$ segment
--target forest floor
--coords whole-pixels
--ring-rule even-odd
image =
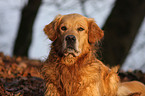
[[[31,60],[25,57],[16,57],[4,56],[4,54],[2,53],[0,53],[0,96],[42,96],[44,95],[45,87],[45,83],[43,79],[43,78],[39,72],[39,71],[40,66],[41,68],[42,62],[38,60]],[[138,70],[134,71],[129,71],[127,72],[119,71],[119,73],[118,73],[121,79],[121,81],[130,81],[137,80],[143,82],[145,85],[145,74]]]

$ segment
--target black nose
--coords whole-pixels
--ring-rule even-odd
[[[66,41],[73,41],[71,42],[76,41],[76,37],[73,35],[68,35],[67,37],[66,35],[66,39],[65,37]]]

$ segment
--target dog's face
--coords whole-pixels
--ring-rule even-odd
[[[49,24],[45,26],[44,30],[45,32],[48,36],[50,40],[54,41],[54,45],[56,49],[56,51],[66,57],[66,56],[71,57],[76,57],[83,53],[88,49],[89,49],[90,45],[90,44],[94,44],[95,42],[100,40],[103,36],[104,35],[103,32],[97,25],[94,21],[93,19],[87,18],[81,15],[77,14],[70,14],[68,15],[59,15]]]

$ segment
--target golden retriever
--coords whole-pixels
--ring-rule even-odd
[[[119,78],[117,72],[117,67],[110,69],[97,59],[96,58],[94,54],[94,48],[95,43],[100,41],[104,35],[103,31],[101,30],[92,18],[87,18],[81,15],[77,14],[70,14],[66,15],[59,15],[49,24],[45,26],[44,30],[49,39],[53,41],[51,45],[51,50],[48,58],[41,69],[41,73],[43,74],[44,78],[46,81],[47,88],[45,94],[47,96],[118,96],[116,95],[120,93],[123,91],[118,92],[118,88],[120,85]]]

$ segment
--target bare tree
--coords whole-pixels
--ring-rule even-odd
[[[27,5],[23,8],[21,15],[21,19],[19,28],[17,37],[15,43],[13,53],[13,55],[20,56],[28,56],[28,53],[29,47],[31,43],[32,38],[32,34],[33,30],[32,29],[34,22],[36,16],[42,0],[29,0]]]
[[[132,45],[136,35],[137,34],[141,24],[145,16],[145,0],[116,0],[115,5],[103,28],[105,32],[105,34],[103,46],[103,59],[106,65],[107,64],[108,64],[112,66],[117,65],[122,65]]]

